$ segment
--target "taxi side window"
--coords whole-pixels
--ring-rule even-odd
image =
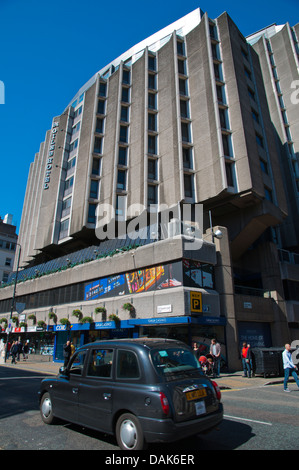
[[[140,378],[140,373],[138,361],[136,354],[132,351],[118,350],[117,365],[117,378],[122,379],[127,379],[127,378],[131,379]]]
[[[97,348],[99,349],[91,349],[90,354],[88,367],[87,374],[88,376],[101,377],[111,377],[113,358],[113,349],[103,349]]]
[[[86,350],[82,351],[80,351],[76,354],[73,356],[69,370],[70,374],[81,375],[83,374],[84,363],[86,355]]]

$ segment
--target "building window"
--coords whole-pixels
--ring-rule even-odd
[[[79,141],[77,138],[75,141],[70,144],[69,152],[71,152],[77,148],[78,146]]]
[[[253,118],[255,122],[259,123],[259,115],[255,110],[251,109],[252,118]]]
[[[264,173],[268,174],[268,166],[266,162],[262,159],[260,159],[260,164],[261,168]]]
[[[220,108],[219,111],[220,121],[222,130],[223,129],[229,129],[228,120],[228,118],[227,109]]]
[[[186,75],[186,71],[185,64],[186,64],[185,60],[179,59],[178,60],[178,73],[182,75]]]
[[[129,120],[129,107],[125,106],[121,106],[121,121],[126,122],[130,121]]]
[[[157,141],[156,136],[150,135],[148,137],[148,153],[154,155],[158,154],[157,153]]]
[[[116,198],[116,215],[119,221],[120,220],[125,220],[126,202],[126,196],[119,196],[119,194]]]
[[[226,171],[227,185],[230,187],[234,187],[233,167],[233,164],[226,161],[225,166]]]
[[[266,187],[264,188],[265,192],[265,198],[271,202],[273,202],[273,199],[272,190]]]
[[[122,90],[122,94],[121,101],[125,103],[129,103],[129,88],[127,88],[123,87]]]
[[[80,115],[81,115],[83,108],[81,105],[80,108],[77,109],[74,113],[74,117],[73,117],[74,119],[78,117]]]
[[[156,104],[156,94],[152,93],[149,93],[148,96],[148,107],[149,109],[153,109],[155,110],[157,109]]]
[[[156,57],[154,56],[149,55],[148,58],[148,69],[152,71],[156,71]]]
[[[225,104],[225,102],[223,90],[223,86],[218,85],[216,86],[217,98],[219,103]]]
[[[76,163],[76,157],[73,158],[67,162],[67,170],[68,172],[75,167]]]
[[[194,196],[193,177],[193,175],[189,174],[184,174],[184,188],[185,198],[193,198]]]
[[[118,164],[120,165],[127,166],[127,147],[119,147],[118,158]]]
[[[104,119],[102,118],[97,118],[96,123],[96,130],[94,130],[98,133],[103,134],[104,132]]]
[[[62,206],[62,212],[61,217],[63,218],[70,214],[71,207],[72,201],[72,197],[69,197],[69,198],[63,201]]]
[[[148,185],[148,205],[153,205],[158,203],[157,192],[157,186],[155,185]]]
[[[192,152],[192,148],[188,147],[183,147],[183,167],[187,169],[193,169],[193,163]]]
[[[101,154],[102,152],[102,139],[101,137],[97,137],[95,138],[94,149],[94,153],[98,153]]]
[[[259,146],[263,148],[264,148],[264,144],[263,139],[260,135],[256,134],[256,141]]]
[[[117,189],[122,190],[126,190],[126,171],[124,170],[118,170],[117,181]]]
[[[127,143],[128,141],[128,127],[124,126],[120,126],[120,142]]]
[[[100,175],[101,167],[101,159],[97,158],[93,158],[92,171],[92,175],[98,176]]]
[[[157,118],[156,114],[150,113],[148,113],[148,130],[153,131],[157,131],[157,123],[156,125]]]
[[[130,71],[126,69],[123,69],[123,76],[122,83],[125,84],[129,85],[130,83]]]
[[[185,49],[184,42],[178,40],[177,43],[177,51],[178,55],[185,56]]]
[[[10,268],[12,260],[11,258],[6,258],[5,265],[5,266],[9,266]]]
[[[211,45],[212,51],[212,55],[214,60],[220,60],[219,48],[217,44],[213,43]]]
[[[223,149],[225,157],[226,156],[232,156],[231,140],[231,136],[228,134],[222,134]]]
[[[155,180],[157,180],[158,179],[157,174],[157,160],[153,159],[148,159],[148,179]]]
[[[71,193],[72,191],[72,189],[74,181],[74,177],[72,175],[72,177],[65,181],[64,196],[65,196]]]
[[[188,91],[187,80],[181,79],[179,79],[179,89],[180,95],[184,96],[188,96]]]
[[[69,223],[69,219],[66,219],[60,223],[60,228],[59,239],[62,239],[68,236]]]
[[[248,88],[248,93],[250,98],[254,101],[255,101],[255,92],[250,88]]]
[[[148,74],[148,88],[154,90],[156,90],[156,75],[154,74]]]
[[[90,192],[89,197],[93,199],[98,199],[99,183],[99,181],[97,180],[91,180]]]
[[[104,97],[106,97],[107,91],[107,84],[104,82],[100,82],[99,92],[99,96]]]
[[[97,205],[95,204],[89,204],[88,213],[88,223],[95,224],[96,222],[96,209]]]
[[[186,123],[182,122],[181,125],[182,138],[183,142],[191,142],[191,136],[190,127],[189,123]]]
[[[190,117],[189,110],[189,101],[185,100],[180,100],[180,113],[182,118],[188,119]]]
[[[105,101],[103,100],[99,100],[98,105],[97,113],[100,114],[104,115],[105,113]]]
[[[214,71],[215,79],[219,81],[223,81],[222,71],[221,69],[221,65],[217,63],[214,63]]]

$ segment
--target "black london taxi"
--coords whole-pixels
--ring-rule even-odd
[[[51,425],[57,418],[106,433],[115,435],[119,447],[123,450],[140,450],[145,448],[147,443],[160,442],[171,442],[210,430],[219,425],[223,418],[223,409],[219,387],[202,373],[200,365],[192,351],[187,345],[179,341],[157,338],[140,338],[134,339],[100,341],[84,345],[75,352],[66,368],[55,377],[44,379],[41,383],[39,394],[40,409],[42,420]]]

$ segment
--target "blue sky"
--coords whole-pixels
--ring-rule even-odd
[[[112,1],[88,0],[51,0],[0,0],[0,80],[5,84],[5,104],[0,104],[0,156],[1,162],[0,215],[2,219],[7,212],[13,214],[13,221],[19,230],[29,168],[52,122],[53,117],[62,113],[81,86],[100,69],[134,45],[159,30],[199,7],[208,14],[210,18],[215,18],[226,10],[245,36],[273,23],[282,24],[288,21],[292,26],[299,22],[299,0],[253,0],[246,2],[239,0],[184,0],[152,0],[148,2],[143,0]]]

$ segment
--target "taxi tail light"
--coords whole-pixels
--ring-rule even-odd
[[[160,398],[162,410],[165,415],[168,415],[169,411],[169,404],[168,400],[166,396],[163,392],[160,392]]]
[[[221,399],[221,393],[220,389],[218,385],[215,381],[211,381],[215,391],[217,399],[220,401]]]

